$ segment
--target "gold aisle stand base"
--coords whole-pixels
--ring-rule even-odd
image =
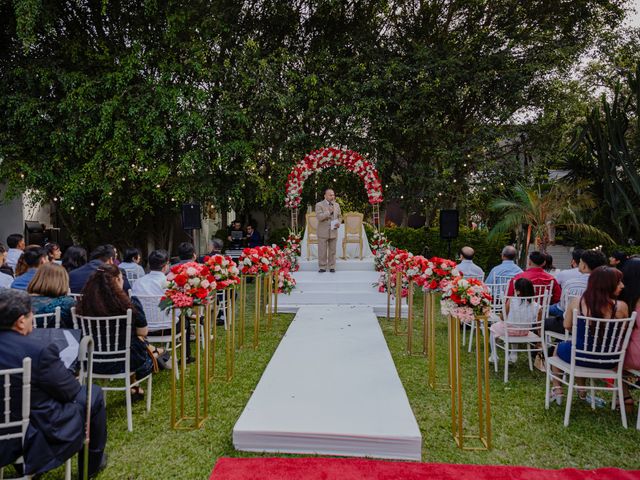
[[[234,375],[235,362],[236,330],[236,287],[230,287],[225,289],[221,292],[224,296],[224,312],[226,321],[225,338],[225,373],[217,376],[216,371],[217,333],[217,324],[212,323],[212,333],[208,337],[211,344],[209,348],[211,353],[209,357],[210,361],[210,372],[209,381],[220,380],[230,381]],[[217,318],[218,308],[213,308]]]
[[[436,294],[432,291],[427,291],[424,295],[424,299],[423,312],[425,325],[424,332],[424,342],[426,346],[428,370],[428,386],[432,389],[440,391],[450,391],[451,387],[450,365],[449,368],[449,377],[447,383],[439,383],[437,378],[436,365]]]
[[[476,345],[476,373],[477,395],[477,428],[478,434],[464,434],[464,421],[462,391],[462,377],[460,357],[460,323],[458,319],[449,316],[450,359],[451,401],[452,435],[458,447],[463,450],[474,451],[482,451],[491,449],[491,441],[492,437],[491,422],[489,375],[488,354],[488,320],[486,316],[474,318],[478,334],[475,339]],[[474,442],[478,446],[467,446],[467,441]],[[484,335],[479,335],[482,327]]]
[[[195,387],[193,391],[194,403],[193,409],[188,408],[186,396],[188,392],[187,377],[189,372],[186,361],[186,342],[189,342],[189,333],[186,328],[187,312],[183,310],[180,314],[180,342],[177,338],[177,323],[176,310],[172,308],[172,355],[177,356],[180,350],[180,361],[178,362],[179,382],[174,371],[172,372],[170,397],[171,409],[170,418],[171,428],[178,430],[193,430],[201,428],[208,416],[208,394],[209,364],[208,359],[210,354],[208,341],[203,342],[205,347],[201,348],[200,335],[210,335],[211,310],[210,306],[205,307],[197,306],[193,308],[196,338],[195,347],[196,351],[194,364],[191,368],[195,371]],[[201,325],[200,319],[203,318],[203,324]],[[192,413],[187,412],[191,409]]]
[[[413,337],[414,331],[414,303],[415,285],[413,281],[410,281],[408,288],[408,309],[407,332],[407,354],[410,356],[427,356],[427,316],[423,314],[422,325],[423,329],[422,344],[422,349],[418,352],[414,352],[414,341]],[[426,302],[427,299],[425,294],[424,301]],[[425,308],[423,312],[427,312]]]
[[[262,331],[267,333],[271,329],[273,318],[273,284],[274,272],[270,272],[263,275],[262,278],[263,283],[261,288],[262,290],[262,294],[261,315],[266,315],[267,320],[263,330]]]
[[[395,302],[394,330],[395,335],[399,336],[404,335],[408,335],[408,330],[402,331],[401,325],[402,321],[401,315],[402,311],[402,272],[397,272],[396,275]],[[387,289],[390,291],[390,288]]]
[[[247,274],[243,274],[241,278],[239,298],[240,303],[239,308],[239,343],[238,348],[243,348],[246,335],[246,325],[247,289],[248,279],[254,279],[255,288],[254,295],[253,335],[253,350],[257,349],[259,343],[262,306],[263,298],[262,289],[264,282],[264,275]]]

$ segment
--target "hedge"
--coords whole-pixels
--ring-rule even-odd
[[[415,254],[424,255],[428,257],[435,256],[446,258],[448,253],[448,243],[440,238],[438,228],[429,228],[389,227],[382,230],[394,247],[405,249]],[[465,246],[473,247],[476,253],[474,262],[487,272],[494,266],[501,262],[501,250],[509,241],[509,235],[505,234],[492,241],[487,240],[488,230],[473,230],[461,226],[458,238],[451,241],[451,258],[457,261],[459,249]],[[369,226],[366,231],[370,239],[373,231]]]

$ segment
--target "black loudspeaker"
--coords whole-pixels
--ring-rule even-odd
[[[36,244],[44,247],[45,240],[44,229],[41,223],[37,221],[31,221],[27,220],[29,221],[25,221],[25,242],[27,245]]]
[[[442,209],[444,210],[440,210],[440,237],[443,239],[453,239],[458,237],[459,227],[459,214],[458,210],[446,210]]]
[[[202,228],[201,223],[201,209],[200,204],[182,204],[182,225],[184,230],[198,230]]]

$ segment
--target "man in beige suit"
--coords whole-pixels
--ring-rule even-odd
[[[325,273],[328,267],[333,274],[335,272],[337,240],[339,227],[341,220],[341,213],[339,205],[335,201],[335,194],[333,190],[329,188],[324,191],[324,200],[316,204],[315,210],[318,223],[317,229],[318,245],[318,253],[319,273]]]

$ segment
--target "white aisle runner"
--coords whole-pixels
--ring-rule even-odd
[[[236,449],[248,451],[323,454],[417,460],[421,460],[421,434],[376,317],[371,307],[342,305],[310,305],[301,307],[265,371],[249,402],[234,428],[233,441]]]

